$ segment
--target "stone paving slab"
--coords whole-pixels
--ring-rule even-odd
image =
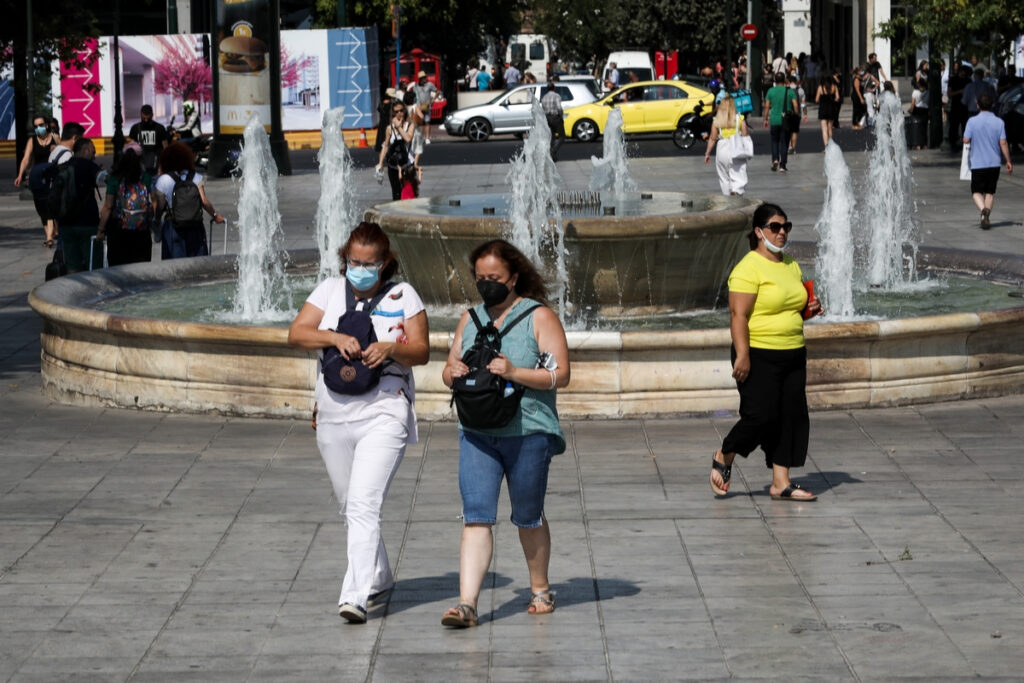
[[[348,626],[335,615],[346,537],[308,422],[162,414],[57,405],[40,396],[38,321],[24,300],[46,263],[32,206],[6,189],[0,192],[0,391],[6,400],[0,418],[0,681],[563,680],[807,679],[812,680],[1020,680],[1024,648],[1024,498],[1021,488],[1024,398],[1017,396],[902,408],[814,413],[808,466],[796,478],[822,494],[817,504],[774,503],[767,495],[768,474],[759,455],[738,462],[729,497],[714,501],[707,486],[709,455],[736,418],[726,414],[669,419],[566,423],[569,450],[553,462],[547,504],[554,542],[551,573],[559,610],[542,618],[526,616],[527,574],[504,496],[495,530],[495,559],[480,598],[482,626],[462,633],[440,628],[439,614],[457,598],[459,519],[456,428],[450,424],[422,424],[420,444],[408,450],[384,509],[384,536],[399,580],[389,602],[372,608],[366,626]],[[1024,254],[1022,179],[1002,177],[996,206],[1010,218],[986,233],[977,230],[975,210],[948,154],[912,153],[925,244]],[[807,234],[821,206],[821,156],[799,154],[784,178],[752,163],[750,193],[778,199]],[[633,171],[645,188],[716,191],[715,174],[696,157],[634,161]],[[311,246],[311,210],[320,184],[309,174],[280,179],[288,248]],[[468,165],[428,170],[424,193],[485,191],[504,184],[504,166]],[[585,186],[589,162],[561,162],[558,169],[569,186]],[[365,171],[356,192],[365,206],[388,198]],[[234,184],[213,180],[208,189],[219,209],[234,204]],[[866,167],[866,154],[848,153],[855,176]]]

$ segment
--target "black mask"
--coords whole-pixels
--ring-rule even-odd
[[[503,302],[509,296],[510,290],[504,283],[497,281],[484,279],[476,282],[477,289],[481,296],[486,307],[493,307]]]

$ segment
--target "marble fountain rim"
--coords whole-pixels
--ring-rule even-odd
[[[133,336],[172,340],[199,340],[259,346],[286,346],[287,328],[178,321],[112,314],[87,306],[126,287],[134,289],[187,280],[218,280],[235,270],[235,256],[229,255],[137,264],[65,276],[38,286],[29,292],[29,304],[40,316],[52,322]],[[804,328],[808,343],[820,339],[862,339],[909,336],[927,332],[969,330],[984,324],[1024,320],[1024,304],[1014,308],[857,322],[815,323]],[[618,331],[567,331],[570,349],[596,350],[700,348],[729,341],[729,328],[711,328],[700,330]],[[919,262],[927,269],[1006,282],[1020,281],[1024,276],[1024,257],[994,253],[923,247],[918,250]],[[319,257],[315,249],[289,251],[289,269],[315,268]],[[794,242],[789,252],[803,262],[813,257],[814,243]],[[451,332],[431,332],[431,347],[447,349]]]

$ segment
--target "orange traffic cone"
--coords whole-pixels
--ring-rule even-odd
[[[358,143],[358,148],[368,148],[368,143],[366,135],[364,128],[361,128]]]

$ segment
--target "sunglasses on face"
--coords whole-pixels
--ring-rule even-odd
[[[793,223],[788,221],[784,223],[772,222],[767,224],[762,229],[767,229],[773,231],[771,232],[777,233],[781,230],[783,230],[787,233],[789,233],[793,227]]]
[[[393,108],[394,113],[403,113],[406,111],[404,107]]]

